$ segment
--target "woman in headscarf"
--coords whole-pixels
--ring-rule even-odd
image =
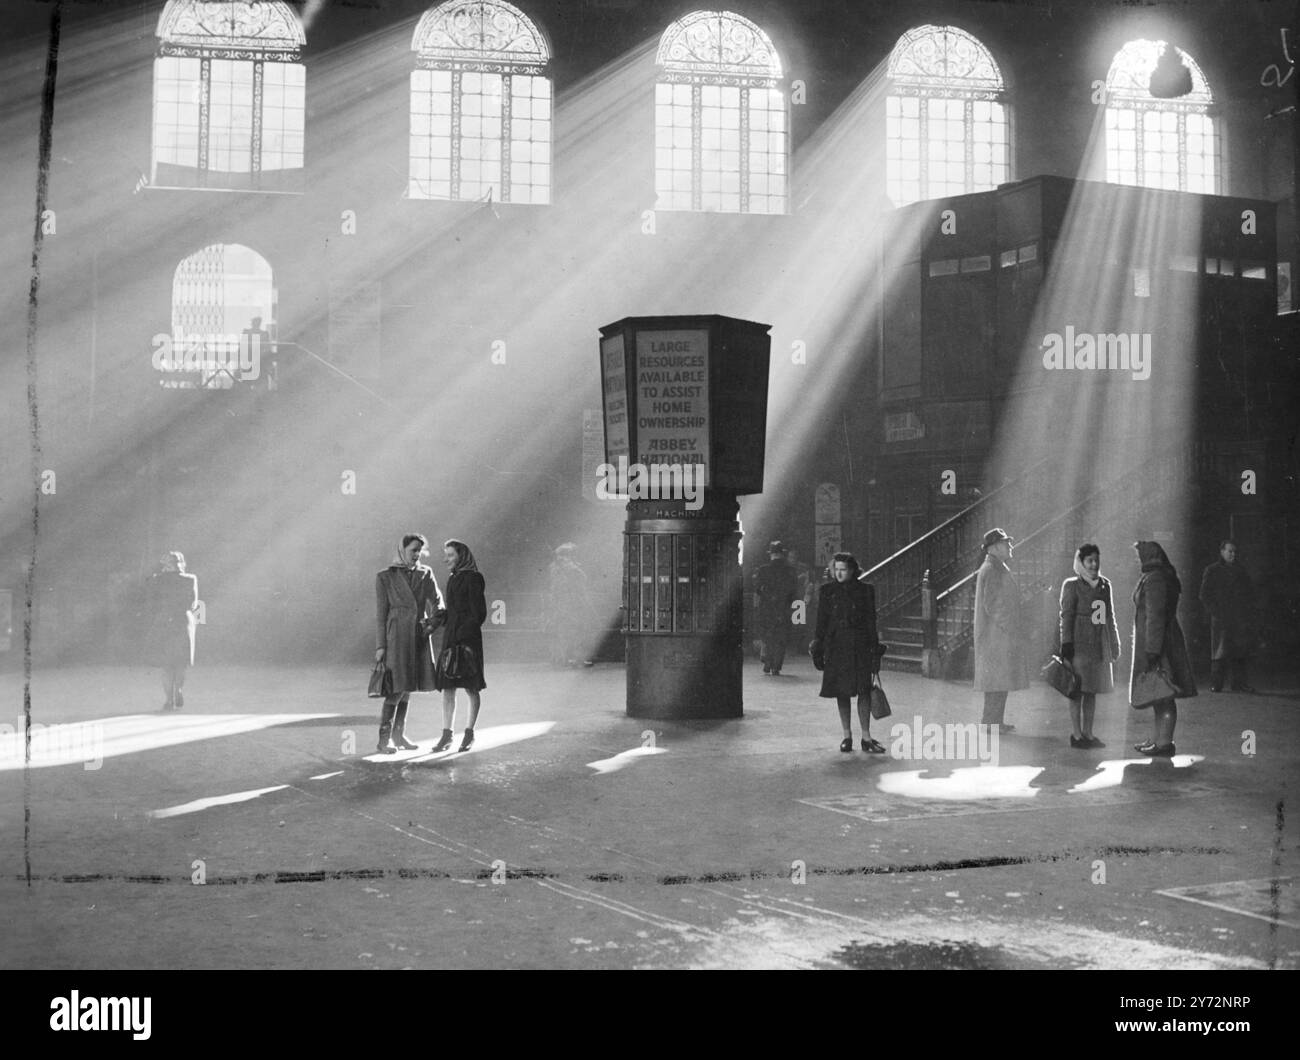
[[[426,551],[427,539],[421,534],[409,533],[403,536],[395,558],[388,568],[378,573],[376,580],[377,617],[377,636],[376,663],[383,662],[392,675],[392,692],[384,699],[379,730],[378,752],[386,754],[418,747],[404,737],[410,692],[436,690],[435,675],[430,638],[443,613],[443,599],[430,568],[418,562]]]
[[[815,666],[823,672],[820,697],[836,699],[843,735],[840,750],[850,754],[853,750],[851,723],[851,698],[857,695],[862,751],[883,754],[886,748],[870,736],[870,695],[880,660],[874,591],[871,585],[859,580],[860,568],[852,553],[843,552],[834,554],[831,566],[833,579],[819,589],[816,632],[810,650]]]
[[[1070,747],[1084,749],[1104,747],[1105,743],[1092,734],[1097,694],[1113,691],[1113,663],[1121,654],[1110,581],[1099,574],[1100,554],[1098,545],[1086,543],[1078,547],[1073,565],[1075,577],[1063,581],[1060,596],[1060,623],[1061,657],[1071,662],[1080,679],[1081,698],[1068,700],[1073,733],[1070,738]]]
[[[1135,698],[1137,678],[1146,671],[1161,669],[1174,686],[1174,694],[1136,709],[1153,708],[1154,738],[1134,746],[1140,753],[1154,757],[1172,757],[1176,751],[1173,739],[1177,716],[1176,698],[1191,698],[1198,694],[1182,630],[1177,618],[1177,608],[1181,592],[1181,583],[1163,548],[1154,541],[1137,541],[1134,546],[1141,566],[1141,575],[1133,595],[1135,606],[1130,701]]]
[[[474,741],[474,730],[480,707],[480,692],[485,687],[481,628],[486,618],[485,581],[468,546],[460,540],[448,539],[444,546],[444,558],[449,571],[446,596],[447,618],[437,670],[437,687],[442,690],[444,727],[435,751],[445,751],[452,743],[456,705],[456,689],[466,689],[470,707],[469,721],[459,751],[469,751]]]

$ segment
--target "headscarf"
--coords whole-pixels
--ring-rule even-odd
[[[468,546],[463,542],[453,539],[449,539],[444,543],[444,547],[453,547],[457,553],[457,559],[452,568],[451,575],[466,572],[480,573],[473,555]]]
[[[1175,592],[1181,594],[1181,584],[1175,569],[1161,545],[1153,541],[1137,541],[1135,545],[1143,573],[1156,570],[1163,570],[1167,579],[1171,584]]]
[[[1098,573],[1095,575],[1090,574],[1084,565],[1078,552],[1077,551],[1073,564],[1074,573],[1081,579],[1088,583],[1092,588],[1096,588],[1100,580],[1100,566],[1098,566]],[[1100,562],[1098,553],[1098,564]]]

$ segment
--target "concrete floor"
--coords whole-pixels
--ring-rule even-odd
[[[1295,895],[1297,812],[1286,813],[1300,758],[1300,685],[1295,678],[1258,677],[1267,695],[1204,694],[1180,707],[1177,760],[1152,762],[1130,749],[1150,731],[1119,693],[1102,699],[1097,725],[1105,750],[1072,751],[1064,702],[1043,685],[1012,696],[1007,713],[1019,731],[998,741],[996,762],[839,753],[839,723],[806,659],[795,659],[781,678],[765,678],[748,662],[743,720],[650,724],[625,717],[622,667],[565,670],[491,663],[477,746],[469,754],[427,754],[441,727],[439,697],[415,696],[409,732],[424,748],[395,759],[374,757],[377,705],[364,697],[365,667],[288,670],[200,667],[191,672],[183,712],[162,715],[152,670],[108,667],[38,671],[32,681],[34,720],[61,727],[40,735],[39,767],[24,773],[20,744],[0,738],[0,966],[11,968],[1298,968],[1300,916]],[[872,730],[887,745],[892,725],[973,721],[978,698],[969,686],[886,673],[895,715]],[[20,721],[22,676],[0,674],[1,717]],[[244,801],[189,804],[242,792]]]

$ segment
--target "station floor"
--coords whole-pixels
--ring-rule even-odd
[[[183,711],[161,713],[154,671],[126,666],[38,670],[32,678],[33,767],[22,766],[22,674],[0,674],[0,935],[2,968],[1144,968],[1300,968],[1300,904],[1296,901],[1300,679],[1259,674],[1260,695],[1209,694],[1181,704],[1174,760],[1147,760],[1131,749],[1150,729],[1119,693],[1100,699],[1096,729],[1105,749],[1072,750],[1065,702],[1042,684],[1011,696],[1007,717],[1018,729],[992,746],[965,746],[959,727],[979,717],[971,686],[885,673],[895,715],[872,728],[891,754],[842,753],[834,702],[817,698],[819,676],[799,657],[776,679],[746,662],[743,719],[649,723],[626,716],[622,666],[569,670],[489,662],[476,746],[468,753],[429,753],[442,725],[439,696],[414,696],[408,732],[422,750],[376,757],[377,702],[365,699],[365,666],[320,670],[197,666],[190,674]]]

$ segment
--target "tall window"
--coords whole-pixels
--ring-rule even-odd
[[[298,59],[306,38],[297,16],[287,3],[266,0],[168,0],[155,31],[160,43],[154,66],[153,159],[152,183],[157,186],[295,191],[301,187],[304,152],[305,69]]]
[[[452,0],[424,13],[412,39],[417,65],[411,76],[409,198],[473,200],[543,204],[550,202],[552,179],[552,85],[544,71],[550,57],[549,45],[538,27],[521,11],[503,0]]]
[[[1191,74],[1192,90],[1188,95],[1174,99],[1156,99],[1149,94],[1150,79],[1164,50],[1172,46],[1165,42],[1140,39],[1126,43],[1113,60],[1107,77],[1106,136],[1106,177],[1109,182],[1212,194],[1217,193],[1219,169],[1218,138],[1209,111],[1213,100],[1204,75],[1193,59],[1178,48],[1174,52]]]
[[[1010,140],[1003,79],[991,54],[976,38],[956,27],[927,25],[907,31],[897,42],[888,62],[889,94],[886,99],[887,191],[896,206],[924,199],[989,190],[1010,179]]]
[[[780,60],[766,32],[748,20],[732,13],[699,11],[677,20],[664,32],[658,52],[659,79],[656,88],[656,186],[658,209],[784,214],[787,201],[788,120]]]

